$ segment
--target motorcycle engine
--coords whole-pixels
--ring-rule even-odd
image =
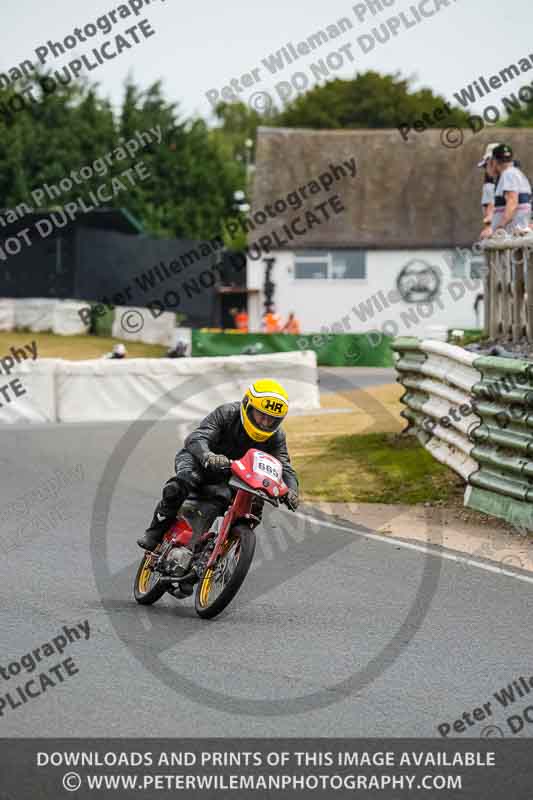
[[[189,567],[191,555],[191,551],[187,548],[183,547],[178,547],[171,549],[167,556],[167,561],[171,562],[172,561],[175,565],[185,569]]]

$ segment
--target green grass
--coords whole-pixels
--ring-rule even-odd
[[[371,434],[367,435],[345,435],[332,438],[315,458],[308,461],[299,458],[294,460],[305,498],[309,500],[321,499],[331,502],[352,502],[413,504],[439,500],[446,501],[458,496],[464,488],[460,479],[448,468],[436,461],[414,438],[391,434]]]
[[[98,358],[112,350],[114,344],[124,340],[87,335],[65,336],[55,335],[48,332],[33,333],[28,331],[21,330],[14,332],[0,332],[0,355],[8,353],[11,347],[23,347],[33,341],[37,344],[38,357],[45,358],[61,358],[69,360],[81,360]],[[160,345],[147,344],[140,342],[125,342],[129,357],[133,358],[148,357],[162,357],[168,348]]]
[[[454,344],[460,347],[465,347],[468,345],[475,343],[481,343],[488,339],[488,337],[484,330],[478,329],[464,330],[464,337],[455,338],[449,337],[449,343]]]

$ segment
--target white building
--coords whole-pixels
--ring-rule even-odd
[[[494,140],[494,132],[472,136],[458,150],[446,147],[440,130],[427,130],[404,141],[397,130],[308,130],[259,128],[250,223],[247,280],[251,330],[260,330],[265,298],[266,259],[273,258],[274,306],[284,319],[293,310],[301,322],[302,333],[382,330],[393,335],[432,335],[439,329],[481,327],[483,323],[482,278],[483,257],[471,249],[481,230],[481,198],[482,171],[476,167],[487,142]],[[499,136],[512,144],[520,132],[499,130]]]

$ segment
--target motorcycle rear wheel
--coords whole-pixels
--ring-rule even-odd
[[[153,558],[152,554],[147,552],[142,558],[134,580],[133,588],[135,600],[140,604],[145,605],[151,605],[161,598],[168,588],[168,584],[159,573],[155,573],[150,564]]]
[[[232,530],[225,544],[225,549],[214,564],[204,572],[197,586],[195,596],[195,610],[200,617],[206,619],[214,618],[226,608],[238,592],[250,568],[254,556],[256,540],[254,530],[245,525],[237,525]]]

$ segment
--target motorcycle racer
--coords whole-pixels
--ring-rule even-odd
[[[137,541],[140,547],[150,551],[155,549],[174,520],[180,507],[191,492],[199,490],[202,485],[220,481],[221,476],[228,473],[231,460],[242,458],[250,448],[259,449],[277,458],[283,466],[283,479],[290,490],[283,500],[291,510],[296,510],[298,503],[298,480],[290,461],[285,434],[281,428],[289,408],[287,391],[278,382],[270,379],[260,379],[251,384],[246,391],[241,401],[223,404],[214,409],[185,440],[183,448],[178,451],[175,460],[175,475],[166,482],[149,528]]]

